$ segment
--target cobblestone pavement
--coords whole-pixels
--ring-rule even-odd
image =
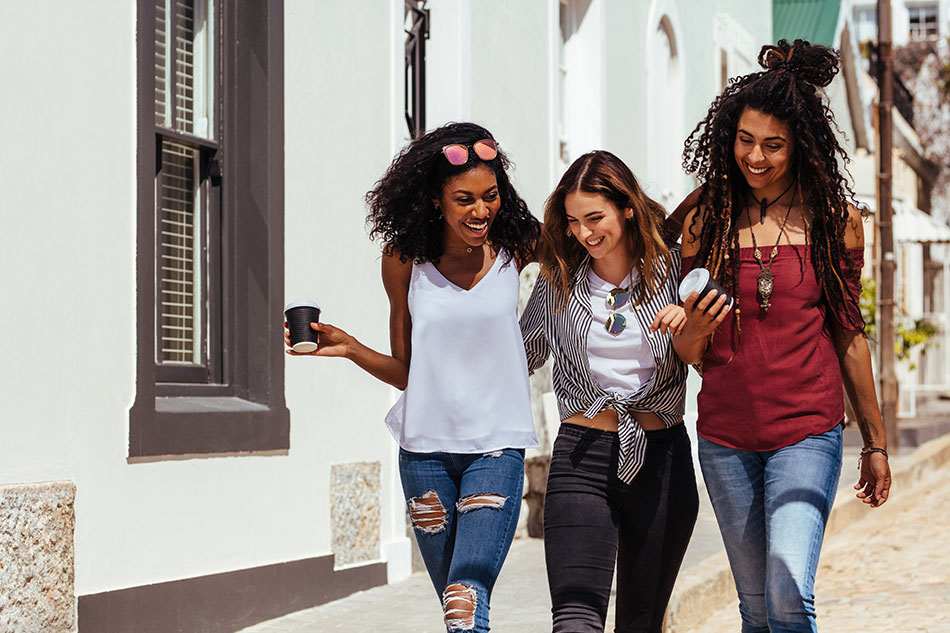
[[[896,488],[890,501],[869,513],[868,517],[827,540],[823,549],[816,584],[816,603],[820,633],[950,633],[950,545],[946,540],[950,533],[950,507],[945,498],[950,490],[950,467],[945,466],[932,473],[909,489]],[[741,627],[736,602],[712,615],[704,626],[692,629],[704,633],[737,633]]]

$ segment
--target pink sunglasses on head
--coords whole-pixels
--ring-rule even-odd
[[[466,164],[469,158],[468,147],[462,144],[451,144],[443,147],[442,152],[450,164],[458,166]],[[494,140],[485,138],[475,142],[472,147],[477,157],[484,161],[492,160],[497,157],[497,145]]]

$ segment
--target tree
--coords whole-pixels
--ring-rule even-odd
[[[935,45],[904,47],[895,57],[899,71],[914,97],[914,126],[920,138],[927,157],[939,167],[940,171],[932,193],[932,213],[950,222],[950,42],[944,40]]]

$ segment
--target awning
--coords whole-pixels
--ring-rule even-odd
[[[928,214],[899,200],[892,200],[893,214],[893,237],[895,242],[928,244],[933,243],[950,243],[950,226]],[[866,205],[877,217],[876,200],[859,195],[858,202]]]

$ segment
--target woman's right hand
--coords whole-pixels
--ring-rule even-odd
[[[319,333],[317,349],[311,352],[299,353],[290,348],[291,344],[286,321],[285,324],[284,340],[287,347],[287,354],[294,356],[307,356],[346,357],[353,346],[354,339],[343,330],[328,323],[310,323],[311,328]]]
[[[712,290],[700,300],[697,292],[690,293],[684,302],[683,307],[686,317],[686,322],[680,333],[675,335],[673,339],[673,346],[680,359],[686,364],[696,364],[701,362],[713,333],[723,321],[733,305],[725,306],[727,295],[717,296],[717,290]]]
[[[711,335],[724,320],[732,308],[732,304],[726,306],[727,295],[718,295],[717,290],[713,289],[700,300],[697,291],[689,294],[683,304],[687,320],[682,332],[685,337],[705,338]]]

